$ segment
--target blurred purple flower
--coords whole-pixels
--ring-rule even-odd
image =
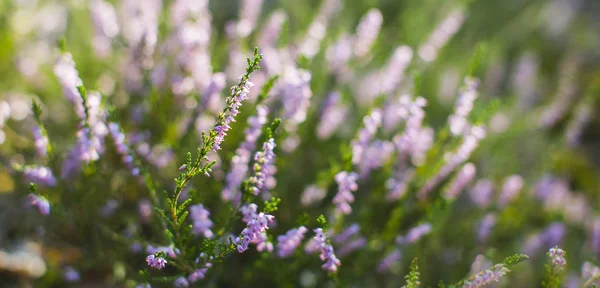
[[[335,180],[338,185],[338,192],[334,198],[333,197],[333,202],[336,206],[337,211],[346,215],[351,213],[352,211],[350,204],[354,202],[354,197],[352,192],[357,190],[358,186],[356,182],[358,176],[355,172],[350,172],[342,171],[335,175]]]
[[[262,127],[267,121],[268,108],[260,104],[257,108],[257,114],[248,118],[248,127],[245,131],[245,141],[240,143],[240,144],[236,151],[236,155],[232,157],[230,170],[226,176],[226,184],[221,196],[223,200],[230,201],[239,202],[241,197],[239,189],[247,173],[251,155],[256,146],[256,142],[260,136]]]
[[[280,258],[284,258],[289,257],[300,244],[307,230],[307,228],[303,226],[293,229],[289,230],[286,234],[277,236],[277,245],[278,255]]]
[[[493,213],[489,213],[484,216],[484,217],[478,224],[477,233],[477,237],[478,241],[482,242],[486,242],[497,220],[497,215]]]
[[[488,179],[479,179],[469,191],[470,198],[479,208],[484,209],[488,207],[491,202],[494,190],[493,182]]]
[[[388,271],[394,264],[399,263],[401,256],[402,255],[400,250],[398,249],[394,249],[393,251],[389,253],[382,259],[378,265],[378,272],[382,273]]]
[[[195,235],[201,235],[206,238],[212,238],[214,233],[210,230],[213,226],[213,222],[209,219],[210,212],[204,208],[202,204],[195,205],[189,206],[190,218],[193,224],[192,230]]]
[[[324,189],[316,185],[308,185],[304,190],[301,196],[301,202],[302,206],[306,207],[316,203],[320,201],[324,198],[325,198],[327,191]]]
[[[42,215],[49,215],[50,211],[50,205],[48,201],[48,200],[41,196],[36,195],[32,193],[31,192],[28,196],[31,205],[36,206],[39,211]]]
[[[429,223],[424,223],[410,229],[406,234],[405,236],[398,236],[395,241],[397,244],[402,245],[413,244],[420,240],[421,238],[430,233],[432,229],[432,225]]]
[[[474,179],[476,172],[476,166],[472,163],[466,163],[461,169],[446,191],[444,191],[443,197],[448,200],[455,200],[459,195],[465,188]]]
[[[27,182],[31,182],[36,184],[54,187],[57,183],[57,181],[49,167],[33,165],[31,166],[25,166],[23,170],[24,175],[27,181]]]

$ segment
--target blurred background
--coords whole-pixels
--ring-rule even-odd
[[[526,253],[532,258],[516,267],[497,287],[541,287],[547,250],[557,244],[569,253],[564,287],[582,287],[593,265],[600,265],[600,117],[600,0],[306,0],[302,1],[246,0],[191,1],[177,0],[0,0],[0,287],[133,287],[142,280],[136,272],[145,268],[144,254],[132,248],[132,244],[160,242],[160,232],[144,185],[131,175],[108,137],[105,152],[95,164],[72,169],[65,168],[75,146],[78,119],[71,102],[65,97],[55,66],[61,51],[69,51],[86,89],[98,91],[127,136],[132,147],[161,189],[170,190],[186,152],[195,150],[201,141],[200,132],[211,128],[231,85],[235,84],[255,46],[264,56],[261,70],[250,78],[256,85],[249,101],[253,102],[268,76],[280,75],[267,102],[273,115],[284,118],[278,137],[276,187],[272,194],[282,199],[273,238],[302,223],[314,229],[317,215],[330,215],[336,186],[332,176],[343,169],[350,142],[362,126],[363,117],[379,106],[383,112],[383,125],[376,137],[389,144],[405,127],[400,118],[402,95],[422,96],[425,101],[423,125],[429,128],[422,159],[409,162],[416,176],[404,181],[403,197],[387,197],[394,186],[395,154],[376,149],[373,159],[382,158],[368,177],[360,180],[353,213],[338,222],[336,234],[354,222],[360,225],[364,243],[343,257],[337,284],[346,287],[401,287],[411,259],[418,257],[423,287],[435,287],[440,280],[451,284],[515,253]],[[215,266],[199,287],[326,287],[335,285],[319,267],[319,257],[298,251],[293,258],[281,260],[251,251],[243,255],[233,255]],[[444,164],[443,158],[459,145],[451,139],[448,121],[468,76],[478,79],[477,95],[469,121],[485,127],[486,135],[468,161],[476,166],[476,174],[451,202],[442,196],[457,174],[441,183],[426,202],[417,200],[416,193]],[[216,158],[218,163],[212,178],[198,177],[192,184],[219,231],[231,209],[221,196],[236,148],[244,138],[244,125],[254,105],[247,104]],[[40,189],[51,203],[53,213],[45,218],[27,202],[29,179],[22,173],[27,165],[47,165],[59,183]],[[42,117],[52,148],[52,157],[38,156],[32,130],[37,125],[31,107],[33,98],[41,103]],[[432,223],[430,233],[412,244],[394,244],[394,238],[423,223]],[[380,270],[381,261],[395,251],[401,251],[393,265]],[[313,184],[328,192],[311,200],[306,189]],[[299,99],[285,100],[291,94],[302,94]]]

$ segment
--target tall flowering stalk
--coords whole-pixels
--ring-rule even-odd
[[[183,190],[192,179],[199,174],[204,174],[210,177],[211,167],[216,163],[208,158],[209,153],[220,149],[220,145],[224,139],[226,132],[231,128],[229,124],[234,121],[234,117],[239,113],[239,109],[243,100],[247,99],[248,90],[252,85],[249,79],[251,73],[259,69],[259,65],[262,55],[258,54],[258,49],[255,49],[253,60],[247,59],[248,65],[245,73],[239,78],[239,83],[231,88],[232,93],[226,100],[226,106],[217,118],[213,128],[207,133],[202,133],[202,145],[199,149],[195,160],[192,160],[191,152],[187,154],[187,160],[185,164],[181,166],[179,176],[175,180],[175,187],[171,198],[168,198],[168,211],[160,210],[160,215],[167,227],[166,235],[181,251],[183,257],[179,257],[176,259],[186,259],[186,249],[188,242],[181,229],[184,221],[189,213],[186,208],[191,202],[191,198],[182,203],[179,203],[179,198]],[[174,260],[176,265],[190,268],[181,260]],[[266,226],[261,219],[258,224],[254,223],[253,225],[262,227],[266,230]],[[273,218],[263,214],[260,218],[266,221]],[[203,227],[209,228],[208,222],[204,220]],[[154,205],[158,205],[156,197],[152,197]],[[251,237],[245,237],[255,239],[255,234],[250,234]],[[202,232],[208,232],[204,228]],[[255,229],[249,232],[256,232]]]

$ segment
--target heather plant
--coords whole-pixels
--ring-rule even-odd
[[[597,156],[597,112],[600,79],[598,69],[597,7],[592,0],[514,1],[360,1],[354,0],[276,1],[149,0],[31,1],[16,0],[0,2],[0,214],[0,282],[2,287],[455,287],[595,287],[600,281],[600,221],[599,208],[600,174]]]

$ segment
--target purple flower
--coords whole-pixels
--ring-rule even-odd
[[[383,167],[384,163],[392,157],[390,157],[394,150],[394,146],[392,142],[388,141],[376,140],[369,144],[363,156],[363,160],[359,164],[359,173],[361,178],[364,179],[369,175],[372,170]]]
[[[452,115],[448,119],[448,124],[449,124],[451,133],[456,136],[458,135],[462,135],[468,132],[469,126],[467,118],[473,108],[473,104],[477,96],[477,88],[480,82],[476,79],[467,77],[464,81],[464,86],[461,90],[461,92],[455,104],[454,111]]]
[[[278,256],[282,258],[289,257],[300,244],[307,230],[307,228],[303,226],[293,229],[289,230],[286,234],[277,236],[277,244]]]
[[[41,158],[46,158],[48,154],[48,150],[49,142],[48,138],[44,130],[40,128],[41,127],[37,125],[33,126],[33,131],[34,145],[35,145],[38,156],[43,157]]]
[[[240,212],[241,212],[243,217],[242,221],[246,223],[250,222],[250,221],[256,217],[257,213],[257,205],[253,203],[249,203],[251,204],[244,205],[240,208]]]
[[[321,228],[317,228],[313,230],[316,234],[314,238],[316,242],[317,247],[321,250],[320,259],[326,262],[322,266],[322,268],[330,272],[336,272],[338,268],[341,264],[341,261],[337,258],[331,245],[327,243],[327,237]]]
[[[240,16],[236,26],[236,33],[238,37],[243,38],[247,37],[254,29],[261,11],[263,0],[243,0],[241,4],[240,11]]]
[[[120,205],[120,204],[117,200],[113,199],[109,199],[101,208],[100,211],[100,215],[105,218],[113,215],[115,211]]]
[[[272,251],[272,243],[270,246],[267,242],[266,235],[262,235],[265,231],[269,229],[269,225],[273,223],[274,219],[274,216],[260,212],[260,213],[247,222],[247,227],[242,230],[240,237],[236,238],[234,242],[237,246],[238,253],[242,253],[248,249],[248,245],[252,243],[256,244],[261,247],[258,249],[263,250],[265,247],[268,251],[270,247]]]
[[[39,212],[44,215],[49,215],[50,211],[50,205],[48,201],[48,200],[41,196],[36,195],[32,193],[31,192],[28,196],[31,205],[32,205],[38,208]]]
[[[377,95],[389,95],[394,94],[395,91],[404,78],[404,72],[409,65],[413,57],[413,52],[411,48],[403,45],[396,48],[393,54],[388,61],[385,66],[369,74],[358,83],[357,95],[361,98],[357,99],[362,105],[369,104]]]
[[[339,250],[339,256],[342,257],[362,248],[366,246],[368,240],[364,237],[358,237],[360,238],[356,239],[344,244]]]
[[[430,223],[425,223],[410,229],[405,236],[398,236],[396,239],[396,243],[399,244],[411,244],[415,243],[419,240],[424,236],[430,233],[432,229],[432,227]]]
[[[497,264],[488,269],[484,270],[478,274],[472,276],[464,281],[462,288],[474,288],[479,287],[495,282],[499,281],[500,278],[510,272],[503,264]]]
[[[386,255],[381,261],[378,266],[378,272],[382,273],[389,270],[394,264],[399,262],[401,257],[401,253],[399,249],[394,249],[394,250]]]
[[[138,203],[138,213],[143,224],[149,221],[150,217],[152,214],[153,209],[152,205],[148,199],[141,199]]]
[[[42,166],[25,166],[23,170],[24,175],[28,182],[30,182],[41,185],[52,186],[56,185],[57,181],[52,172],[48,167]]]
[[[447,190],[444,192],[443,197],[448,200],[455,200],[458,196],[470,182],[474,179],[476,172],[476,166],[472,163],[466,163],[458,173],[455,179],[451,183]]]
[[[272,12],[263,27],[258,40],[258,46],[265,50],[275,46],[281,32],[282,28],[284,24],[287,20],[287,16],[283,10],[277,10]],[[265,57],[265,60],[269,59],[271,57]],[[268,70],[269,66],[266,65]]]
[[[250,242],[257,246],[257,252],[261,252],[265,251],[272,252],[274,248],[272,243],[269,241],[267,234],[264,232],[257,235],[259,236],[255,238]]]
[[[349,203],[354,203],[354,197],[352,192],[357,190],[358,186],[356,182],[358,176],[356,173],[352,172],[349,173],[345,171],[343,171],[336,174],[335,179],[338,185],[338,192],[333,199],[333,203],[336,204],[337,211],[346,215],[351,213],[352,209]]]
[[[174,247],[163,246],[155,247],[151,245],[146,246],[146,251],[148,254],[152,254],[163,253],[171,258],[176,258],[178,253],[180,253],[179,249],[173,248]]]
[[[179,277],[173,282],[173,286],[178,288],[182,288],[189,287],[189,283],[186,278],[182,277]]]
[[[493,213],[487,213],[484,218],[479,222],[477,232],[477,237],[479,241],[484,242],[488,239],[492,229],[496,222],[497,218],[495,214]]]
[[[444,47],[451,37],[458,32],[464,20],[464,13],[460,10],[452,10],[449,14],[434,30],[429,36],[428,40],[424,44],[419,47],[418,54],[425,62],[431,62],[435,60],[437,56],[438,50]]]
[[[433,178],[429,179],[417,193],[417,197],[422,200],[427,198],[429,193],[442,182],[460,165],[467,160],[478,145],[480,140],[485,137],[485,131],[483,127],[475,126],[470,128],[470,133],[464,137],[463,143],[459,147],[455,153],[450,156],[446,162]]]
[[[58,79],[62,88],[66,98],[74,104],[76,105],[76,111],[79,117],[85,117],[81,96],[77,88],[78,86],[82,86],[83,83],[79,76],[78,72],[75,67],[75,63],[70,53],[64,53],[59,55],[55,64],[53,71],[55,75]]]
[[[92,41],[92,45],[96,54],[101,57],[107,56],[111,48],[111,42],[114,37],[116,37],[119,32],[119,28],[115,8],[109,3],[102,0],[94,0],[90,2],[89,7],[94,26],[94,35]]]
[[[355,56],[359,58],[367,56],[367,55],[378,36],[383,20],[382,14],[378,9],[374,8],[366,13],[361,19],[356,29],[356,33],[354,37],[353,50]]]
[[[320,49],[321,42],[325,36],[327,26],[330,19],[340,10],[341,2],[340,0],[325,0],[318,13],[309,27],[306,35],[304,39],[300,44],[299,49],[299,53],[309,59],[312,59],[317,54]]]
[[[408,95],[403,95],[398,99],[398,103],[392,103],[386,106],[385,113],[383,118],[384,128],[387,131],[391,131],[396,127],[399,120],[405,120],[405,126],[402,134],[396,135],[393,140],[399,155],[399,158],[403,160],[409,155],[414,166],[419,166],[424,162],[426,153],[433,143],[433,131],[431,128],[422,126],[422,122],[425,116],[423,108],[427,103],[424,98],[418,97],[414,100]]]
[[[524,183],[522,177],[518,175],[511,175],[506,179],[502,188],[501,194],[498,200],[498,204],[501,208],[504,207],[516,197],[517,197],[519,193],[523,187]]]
[[[255,162],[253,166],[253,175],[250,179],[250,183],[253,187],[253,192],[256,197],[261,192],[263,192],[263,198],[268,198],[268,190],[274,186],[274,175],[276,171],[276,167],[274,165],[275,158],[274,149],[276,145],[273,138],[269,138],[263,145],[262,151],[256,153],[254,158]]]
[[[492,199],[494,188],[493,183],[488,179],[479,179],[474,185],[472,189],[470,189],[469,194],[471,199],[478,207],[483,209],[488,207]]]
[[[72,267],[70,266],[66,266],[63,272],[63,278],[68,282],[76,282],[80,280],[80,276],[79,272]]]
[[[117,151],[121,156],[123,162],[132,175],[136,177],[140,175],[140,169],[133,164],[134,160],[132,152],[127,142],[125,134],[121,132],[120,128],[118,124],[114,122],[108,122],[108,130],[110,134],[113,139],[115,147]]]
[[[566,265],[566,260],[564,257],[566,253],[561,249],[557,247],[556,247],[549,249],[548,256],[549,256],[551,261],[554,266],[562,267]]]
[[[156,269],[160,269],[164,268],[167,263],[167,259],[166,261],[164,258],[156,256],[153,254],[146,256],[146,261],[149,266]]]
[[[214,133],[216,133],[214,137],[213,147],[213,151],[217,151],[221,149],[220,145],[223,141],[227,131],[231,128],[230,123],[235,121],[234,117],[239,113],[238,109],[242,106],[242,101],[248,99],[249,90],[254,84],[248,80],[244,77],[240,77],[240,82],[238,85],[231,87],[231,96],[226,99],[227,108],[225,109],[230,113],[228,114],[223,113],[224,116],[219,118],[213,129]]]
[[[395,201],[401,199],[405,195],[407,191],[408,185],[414,176],[414,169],[400,169],[400,171],[396,172],[396,176],[392,177],[387,180],[385,184],[388,191],[386,197],[387,200],[391,201]]]
[[[352,40],[350,36],[345,33],[343,33],[339,38],[335,44],[329,46],[326,51],[326,59],[328,66],[327,68],[331,71],[336,74],[340,74],[347,73],[348,69],[347,65],[352,56]],[[342,77],[345,75],[341,75]]]
[[[575,114],[572,118],[567,127],[566,132],[566,140],[568,144],[572,147],[576,147],[579,145],[583,131],[586,126],[593,118],[594,112],[592,102],[584,100],[579,104],[575,110]]]
[[[334,236],[333,239],[334,242],[340,244],[346,242],[353,236],[359,233],[360,231],[360,225],[356,223],[355,223],[344,229],[344,231],[343,232],[339,234]]]
[[[329,94],[322,106],[320,118],[319,123],[317,129],[317,138],[324,140],[329,139],[333,134],[337,132],[340,127],[346,119],[348,114],[348,108],[344,105],[340,103],[341,94],[336,91]]]
[[[301,196],[301,204],[305,207],[309,206],[322,200],[326,195],[326,190],[316,185],[309,185],[303,192]]]
[[[190,218],[193,222],[193,226],[192,230],[194,234],[198,235],[202,235],[206,238],[213,238],[213,233],[210,228],[213,226],[213,222],[209,219],[210,212],[204,208],[202,204],[197,205],[189,206]]]
[[[237,200],[242,195],[239,195],[239,188],[248,171],[248,165],[252,152],[255,148],[256,142],[260,136],[262,127],[267,121],[268,108],[260,104],[257,108],[257,115],[248,118],[248,127],[245,131],[245,141],[241,143],[236,151],[236,155],[232,158],[230,171],[226,176],[226,185],[222,193],[222,199],[228,201]]]
[[[377,130],[381,124],[382,118],[382,112],[378,109],[374,109],[371,113],[363,118],[364,127],[359,131],[357,135],[357,139],[352,141],[352,151],[353,155],[352,159],[352,163],[356,165],[362,162],[364,156],[371,140],[374,136]]]
[[[208,270],[208,268],[202,268],[196,270],[189,275],[188,276],[187,280],[191,283],[194,283],[200,280],[203,280],[205,277]]]

